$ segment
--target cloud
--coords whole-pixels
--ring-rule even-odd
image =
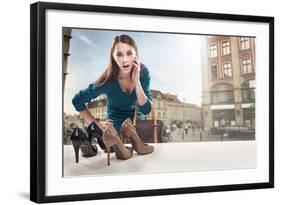
[[[84,43],[87,45],[94,47],[96,49],[100,48],[90,39],[86,36],[81,34],[79,34],[78,38]]]
[[[195,77],[191,77],[188,69],[184,69],[186,68],[183,66],[174,66],[170,68],[166,68],[162,67],[162,69],[155,69],[151,70],[152,75],[158,80],[163,83],[167,83],[171,85],[178,86],[186,84],[188,81],[193,80],[197,80],[193,78]]]

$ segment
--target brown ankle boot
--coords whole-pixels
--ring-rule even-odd
[[[138,154],[143,155],[151,153],[154,151],[154,147],[150,145],[146,144],[143,143],[139,137],[139,136],[136,131],[136,128],[134,127],[130,118],[128,118],[122,123],[121,130],[121,136],[124,138],[129,138],[131,139],[132,147]]]

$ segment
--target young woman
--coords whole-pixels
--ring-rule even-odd
[[[110,147],[112,147],[116,154],[117,158],[123,159],[127,159],[131,157],[132,150],[125,148],[118,136],[120,133],[124,137],[130,137],[134,148],[139,154],[147,154],[153,152],[153,147],[148,145],[142,144],[131,122],[134,116],[134,112],[137,105],[138,109],[138,118],[140,118],[143,113],[145,115],[150,113],[151,109],[150,80],[149,70],[139,61],[137,47],[133,39],[127,35],[120,35],[115,37],[110,52],[109,65],[95,83],[89,85],[89,87],[77,93],[74,97],[72,101],[75,108],[89,125],[87,130],[90,138],[96,137],[101,148],[107,151],[109,156]],[[85,104],[95,98],[103,94],[107,94],[107,121],[103,123],[98,122],[92,114],[90,113]]]

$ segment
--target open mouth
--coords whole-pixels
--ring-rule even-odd
[[[125,69],[129,67],[129,65],[123,65],[123,69],[124,67]]]

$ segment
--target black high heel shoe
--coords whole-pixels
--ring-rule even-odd
[[[86,130],[88,134],[88,136],[90,143],[94,143],[92,142],[95,138],[96,139],[98,144],[103,151],[106,152],[107,152],[106,147],[104,143],[102,138],[103,132],[98,126],[95,122],[92,122],[87,128]],[[110,152],[114,152],[114,151],[111,147]]]
[[[82,152],[83,157],[92,157],[96,155],[97,155],[98,150],[96,146],[97,145],[92,145],[87,137],[83,131],[79,128],[75,128],[71,136],[71,140],[74,148],[75,154],[76,163],[80,162],[79,161],[79,149],[80,147]]]

